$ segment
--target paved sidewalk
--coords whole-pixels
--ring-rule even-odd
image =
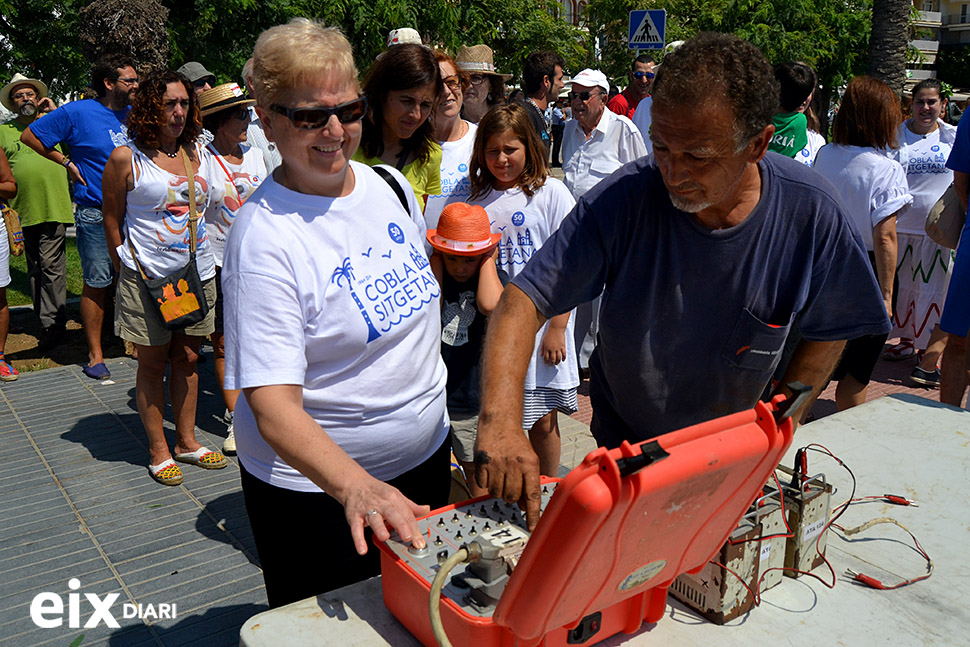
[[[267,609],[261,576],[239,486],[238,466],[233,459],[227,469],[210,471],[183,465],[184,485],[168,488],[152,482],[147,472],[147,442],[134,403],[135,362],[127,359],[108,362],[115,384],[97,383],[84,376],[76,365],[25,374],[0,388],[0,459],[4,467],[0,481],[0,573],[0,646],[119,646],[164,645],[220,647],[238,644],[238,629],[247,618]],[[224,408],[216,389],[210,362],[200,367],[199,440],[211,448],[220,447],[225,426],[220,420]],[[30,618],[30,603],[40,592],[51,592],[63,598],[64,614],[48,612],[45,617],[64,619],[58,628],[38,628]],[[120,626],[84,628],[94,610],[85,595],[120,594],[109,610]],[[176,619],[123,619],[125,602],[146,605],[176,604]],[[71,628],[69,593],[79,593],[79,627]],[[174,428],[166,422],[170,445],[174,444]],[[78,578],[80,587],[71,592],[68,581]]]

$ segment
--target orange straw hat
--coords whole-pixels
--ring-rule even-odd
[[[440,216],[437,229],[428,229],[426,235],[429,243],[440,252],[462,256],[474,256],[490,252],[501,239],[501,234],[491,233],[489,218],[483,207],[459,202],[446,205]]]

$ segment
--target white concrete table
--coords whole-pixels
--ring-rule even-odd
[[[638,633],[607,638],[600,645],[706,646],[733,647],[782,644],[804,647],[838,645],[949,646],[969,643],[970,619],[970,526],[968,522],[970,482],[970,412],[908,395],[888,396],[801,427],[785,460],[790,466],[796,448],[813,442],[825,445],[852,469],[858,480],[857,496],[899,494],[917,501],[920,507],[904,507],[878,502],[852,506],[839,522],[848,528],[877,517],[893,517],[912,531],[934,561],[935,571],[932,578],[895,591],[877,591],[849,582],[845,569],[863,572],[889,584],[925,573],[926,561],[913,549],[909,535],[891,524],[877,525],[848,541],[830,531],[827,555],[840,579],[833,590],[810,578],[784,578],[781,584],[764,593],[761,606],[724,626],[713,625],[671,599],[664,618],[655,625],[643,625]],[[420,644],[389,613],[382,602],[380,577],[254,616],[240,629],[243,647],[309,647],[319,645],[412,647]],[[831,459],[809,452],[809,473],[824,472],[837,489],[832,506],[845,501],[852,486],[848,474]],[[824,565],[813,572],[830,578]]]

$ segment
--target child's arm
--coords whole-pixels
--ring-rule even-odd
[[[479,271],[478,286],[476,300],[478,309],[484,316],[488,317],[497,305],[504,290],[504,287],[498,275],[497,265],[495,261],[498,253],[497,246],[491,253],[483,256]]]
[[[557,365],[561,362],[566,360],[566,344],[565,337],[566,329],[570,313],[568,312],[561,315],[551,318],[547,330],[542,339],[541,348],[544,360],[548,364],[553,365]]]

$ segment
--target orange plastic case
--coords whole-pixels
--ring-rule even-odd
[[[789,417],[777,424],[775,418],[785,399],[779,396],[769,404],[757,403],[756,408],[676,431],[633,446],[625,442],[617,450],[596,449],[558,484],[489,618],[464,603],[442,596],[441,613],[445,630],[454,645],[492,647],[531,646],[557,647],[573,644],[593,644],[619,632],[635,633],[644,621],[654,624],[663,616],[668,586],[679,574],[699,571],[723,545],[774,470],[792,440],[793,426]],[[384,601],[389,610],[426,646],[436,646],[427,608],[434,567],[424,568],[408,559],[407,548],[391,539],[381,550]],[[435,536],[435,525],[459,524],[474,533],[478,513],[500,509],[501,504],[486,497],[436,510],[419,524],[428,539]]]

